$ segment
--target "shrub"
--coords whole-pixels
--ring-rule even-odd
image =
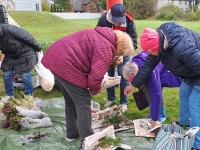
[[[42,1],[42,11],[45,11],[50,12],[51,8],[51,6],[46,2],[48,1]]]
[[[184,17],[184,13],[182,9],[177,6],[171,5],[173,4],[168,4],[162,7],[162,8],[158,10],[158,12],[155,16],[156,19],[161,20],[175,20],[180,19]]]
[[[127,11],[129,11],[132,15],[133,13],[134,18],[139,19],[146,19],[151,17],[155,15],[154,0],[130,0],[128,1],[129,0],[125,1],[125,6],[127,7]]]
[[[196,13],[194,11],[190,11],[187,15],[187,20],[191,21],[195,21],[197,18]]]

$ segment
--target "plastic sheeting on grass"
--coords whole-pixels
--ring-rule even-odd
[[[75,140],[71,142],[67,142],[65,139],[66,135],[65,120],[64,101],[63,97],[59,98],[48,99],[46,105],[41,111],[46,112],[51,119],[53,124],[53,126],[48,128],[40,128],[24,130],[16,131],[8,129],[0,129],[0,150],[79,150],[80,144],[80,139],[75,139]],[[141,137],[136,137],[134,134],[134,129],[129,129],[129,130],[118,132],[114,135],[121,138],[122,139],[122,143],[129,145],[134,150],[151,150],[151,148],[153,144],[153,140]],[[35,142],[30,142],[23,139],[19,136],[23,136],[32,134],[35,132],[39,132],[43,134],[48,134],[40,140]]]

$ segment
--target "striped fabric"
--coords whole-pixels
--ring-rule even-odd
[[[186,132],[180,126],[175,123],[171,123],[173,124],[164,124],[160,129],[160,130],[157,135],[155,141],[153,145],[152,150],[191,150],[194,140],[195,136],[191,138],[187,136],[184,136]]]

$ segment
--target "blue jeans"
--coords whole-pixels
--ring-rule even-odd
[[[182,82],[180,88],[180,93],[179,91],[180,97],[180,109],[179,120],[178,120],[180,124],[185,125],[190,125],[191,129],[193,127],[200,127],[200,85],[192,86],[185,84],[187,83]],[[200,130],[196,135],[195,140],[193,146],[193,148],[200,149]]]
[[[126,95],[124,95],[124,90],[127,85],[128,85],[128,81],[124,79],[123,74],[123,66],[124,66],[126,62],[130,61],[130,56],[125,56],[127,57],[124,57],[123,63],[120,65],[118,65],[118,75],[121,76],[120,89],[120,104],[127,104],[128,100]],[[108,88],[107,89],[108,99],[109,101],[113,101],[116,100],[115,90],[115,86]],[[114,77],[112,76],[114,76],[115,69],[116,68],[112,67],[108,70],[108,76]]]
[[[8,70],[10,71],[3,72],[3,76],[5,88],[6,95],[9,96],[13,96],[14,94],[13,79],[14,70]],[[22,78],[24,86],[25,94],[26,95],[32,95],[33,91],[32,80],[31,81],[31,76],[30,72],[29,72],[22,74]]]

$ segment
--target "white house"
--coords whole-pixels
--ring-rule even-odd
[[[189,0],[181,1],[183,0],[158,0],[157,6],[157,10],[158,10],[165,5],[170,4],[172,4],[179,7],[180,8],[184,10],[188,10],[189,8]]]
[[[42,11],[42,9],[41,0],[3,0],[4,5],[7,6],[12,5],[13,9],[13,11]]]

